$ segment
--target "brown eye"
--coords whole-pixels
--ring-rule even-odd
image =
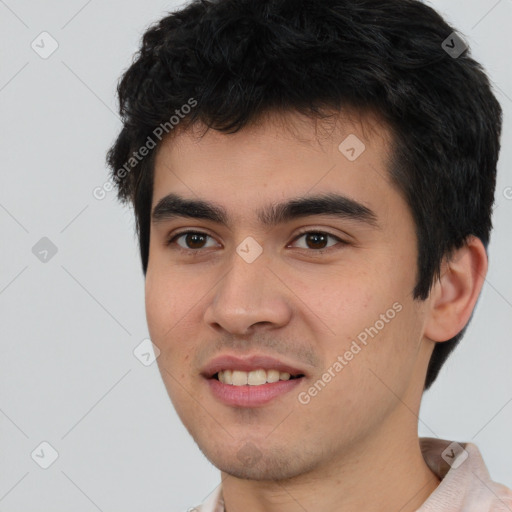
[[[306,237],[306,243],[310,248],[317,249],[324,249],[327,243],[328,236],[322,233],[309,233],[305,235]]]
[[[185,242],[188,248],[196,249],[201,248],[204,243],[206,236],[201,234],[194,233],[190,233],[183,236],[185,236]]]
[[[206,247],[205,243],[209,238],[213,240],[212,237],[205,233],[199,232],[190,231],[177,234],[168,241],[167,245],[171,245],[176,242],[179,247],[184,250],[197,250],[202,249]],[[181,239],[184,239],[184,244],[177,242]]]
[[[295,242],[303,237],[305,241],[305,246],[300,247],[306,249],[319,250],[326,249],[337,244],[333,243],[327,246],[329,238],[342,244],[345,244],[345,242],[339,238],[329,233],[318,231],[308,231],[300,234],[295,240]]]

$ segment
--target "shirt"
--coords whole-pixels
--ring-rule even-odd
[[[441,481],[438,486],[416,512],[512,512],[512,490],[501,484],[492,481],[488,471],[477,446],[471,443],[458,443],[446,440],[433,438],[419,438],[420,445],[423,457],[430,470],[438,476]],[[204,503],[191,510],[201,512],[225,512],[221,484]]]

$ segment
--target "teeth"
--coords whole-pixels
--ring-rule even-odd
[[[271,383],[279,381],[280,376],[280,372],[276,370],[267,370],[266,374],[267,374],[266,378],[267,382]]]
[[[261,385],[266,383],[266,377],[267,379],[266,371],[262,369],[258,369],[260,370],[255,370],[248,373],[247,376],[247,383],[250,385]]]
[[[245,385],[248,383],[248,376],[247,372],[240,371],[234,370],[232,374],[232,384],[236,386],[240,386]]]
[[[259,385],[276,382],[280,380],[289,380],[291,376],[289,373],[272,369],[268,370],[258,369],[249,372],[234,370],[226,370],[218,372],[218,378],[221,383],[238,386],[249,385]]]
[[[233,384],[232,375],[233,372],[230,370],[226,370],[223,372],[219,372],[219,380],[224,383],[229,384]],[[221,379],[222,376],[222,381]]]

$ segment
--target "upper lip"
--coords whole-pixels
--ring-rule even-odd
[[[305,375],[304,371],[296,367],[269,356],[264,355],[238,356],[226,354],[216,357],[203,367],[201,374],[206,377],[210,378],[220,371],[228,369],[244,371],[248,372],[259,369],[274,369],[282,372],[286,372],[293,376],[300,375]]]

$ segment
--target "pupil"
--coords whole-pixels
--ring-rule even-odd
[[[187,245],[191,248],[199,248],[194,244],[198,243],[198,239],[204,239],[204,235],[196,234],[190,234],[188,235],[187,236]],[[199,240],[199,245],[200,247],[201,243]],[[189,242],[192,240],[192,241],[190,244]]]
[[[307,236],[308,243],[310,246],[309,242],[312,242],[313,248],[325,248],[326,238],[327,238],[324,234],[318,233],[309,234]],[[202,242],[204,244],[204,235],[198,234],[187,234],[187,245],[191,248],[200,248]],[[318,247],[319,244],[322,247]]]
[[[324,248],[325,247],[326,237],[324,234],[318,233],[314,233],[312,234],[308,234],[307,237],[308,241],[313,241],[313,245],[318,244],[318,243],[319,239],[323,239],[319,242],[323,246],[321,247],[320,248]],[[313,248],[319,248],[318,246]]]

